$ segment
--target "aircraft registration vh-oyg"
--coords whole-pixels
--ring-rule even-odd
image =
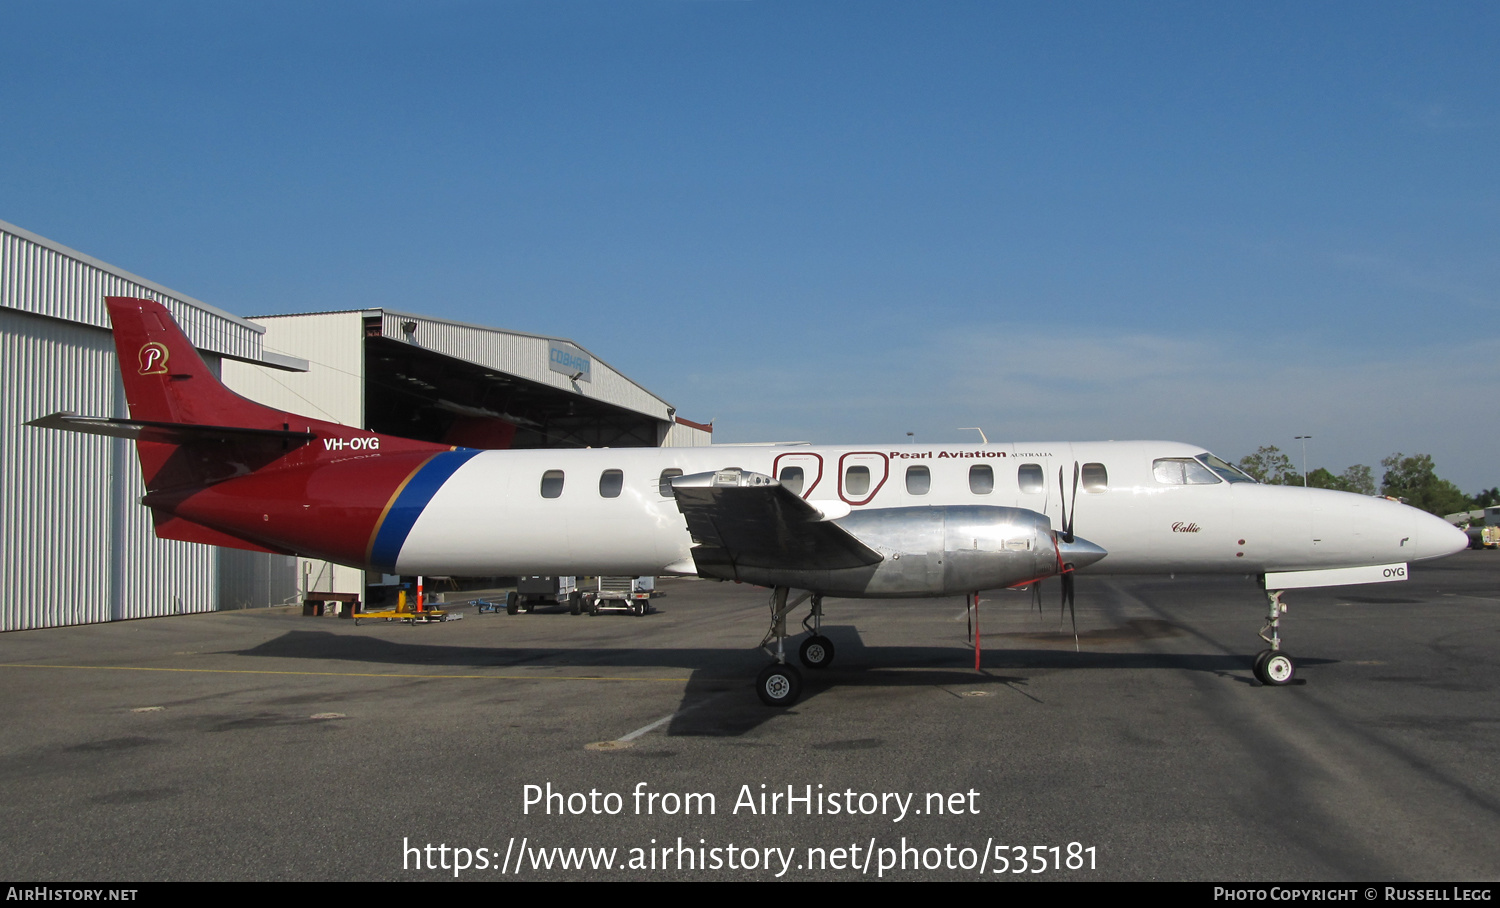
[[[1405,579],[1408,563],[1452,554],[1468,545],[1466,534],[1434,516],[1397,502],[1335,491],[1264,485],[1196,446],[1169,442],[966,444],[843,447],[812,445],[510,450],[474,450],[400,438],[284,412],[241,398],[218,381],[162,305],[145,299],[110,297],[107,301],[131,419],[52,414],[32,425],[135,439],[158,537],[315,558],[402,575],[692,575],[770,587],[771,626],[762,645],[775,659],[757,678],[756,692],[767,705],[789,705],[800,695],[801,675],[786,659],[786,617],[802,600],[812,598],[799,660],[808,668],[823,669],[834,659],[833,643],[820,632],[823,597],[935,597],[1026,586],[1057,575],[1070,608],[1074,570],[1138,573],[1192,572],[1261,575],[1270,606],[1253,672],[1267,686],[1291,682],[1296,664],[1281,646],[1282,594],[1286,589]],[[1084,513],[1088,539],[1073,531],[1077,513]]]

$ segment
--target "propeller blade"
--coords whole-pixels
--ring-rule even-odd
[[[1075,652],[1079,651],[1079,640],[1077,631],[1075,601],[1075,589],[1073,572],[1073,566],[1070,564],[1065,566],[1067,571],[1061,575],[1064,597],[1071,620],[1075,639]]]
[[[1071,523],[1069,517],[1069,504],[1067,496],[1063,494],[1064,484],[1064,470],[1060,465],[1058,486],[1059,494],[1059,504],[1061,512],[1061,525],[1058,531],[1059,538],[1070,542],[1071,534]]]
[[[1071,503],[1069,519],[1067,529],[1067,541],[1070,543],[1074,541],[1074,522],[1076,519],[1076,508],[1077,494],[1080,477],[1080,464],[1075,460],[1071,496]]]
[[[972,594],[973,622],[974,632],[973,636],[974,642],[975,666],[975,670],[980,672],[981,664],[981,640],[979,628],[979,595],[977,591]]]

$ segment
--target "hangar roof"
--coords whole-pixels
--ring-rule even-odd
[[[9,223],[0,220],[0,306],[32,314],[109,330],[110,324],[104,301],[105,296],[129,296],[153,299],[165,305],[198,349],[227,358],[290,371],[306,371],[306,361],[262,350],[263,327]]]
[[[481,366],[560,391],[645,414],[656,420],[671,423],[676,408],[618,371],[587,349],[570,339],[479,325],[386,309],[365,309],[250,317],[259,322],[357,312],[364,317],[366,339],[381,339],[383,343],[409,346]],[[551,351],[558,345],[576,351],[590,362],[585,377],[574,378],[551,367]]]

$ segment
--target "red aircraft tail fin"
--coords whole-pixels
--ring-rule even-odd
[[[92,417],[60,412],[30,422],[35,426],[135,440],[147,494],[142,501],[151,508],[158,537],[277,553],[298,553],[356,565],[393,565],[414,516],[401,509],[385,535],[379,535],[400,494],[429,463],[437,462],[433,476],[447,477],[478,451],[455,452],[452,446],[401,438],[289,413],[240,397],[218,380],[162,304],[143,299],[110,296],[107,300],[131,419]],[[418,487],[430,496],[437,486]]]
[[[107,297],[123,384],[132,420],[150,426],[137,437],[137,448],[147,492],[210,484],[248,467],[252,470],[275,460],[293,447],[303,445],[310,435],[299,440],[246,437],[231,430],[288,430],[290,415],[249,400],[228,389],[212,371],[163,305],[152,300],[124,297]],[[179,428],[191,432],[194,428],[229,430],[209,433],[210,438],[196,443],[171,430]]]
[[[122,297],[106,297],[131,418],[141,421],[266,429],[281,428],[285,414],[242,397],[226,388],[209,368],[164,307],[153,300]]]

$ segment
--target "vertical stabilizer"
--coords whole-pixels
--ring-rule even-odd
[[[216,377],[164,307],[153,300],[123,297],[106,297],[131,418],[141,421],[268,429],[281,428],[285,414],[246,399],[229,390]]]

